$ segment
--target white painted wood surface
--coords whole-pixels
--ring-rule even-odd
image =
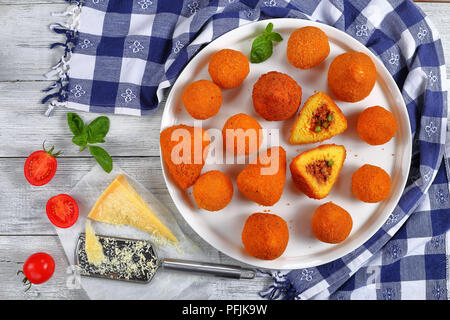
[[[44,95],[41,90],[51,83],[42,76],[59,59],[61,52],[49,49],[49,44],[62,40],[62,36],[52,33],[47,26],[51,23],[65,19],[51,16],[50,12],[64,11],[66,4],[59,0],[0,0],[0,21],[3,21],[0,36],[2,47],[0,51],[0,138],[2,144],[0,151],[0,227],[0,299],[87,299],[83,290],[69,290],[66,285],[67,261],[60,243],[45,214],[44,208],[46,200],[52,195],[69,191],[95,163],[86,152],[80,153],[71,142],[71,135],[65,122],[66,110],[58,108],[50,119],[42,115],[46,108],[39,103]],[[158,140],[161,110],[156,115],[149,117],[111,116],[111,128],[105,147],[114,158],[114,162],[148,188],[172,210],[176,211],[164,184],[159,161]],[[54,179],[44,188],[33,187],[26,182],[23,175],[23,162],[31,152],[39,149],[44,139],[65,152],[58,162],[58,170]],[[25,293],[16,273],[30,254],[39,251],[46,251],[54,257],[57,265],[55,274],[49,282],[38,286]],[[269,285],[271,280],[263,278],[245,281],[234,281],[211,278],[210,285],[215,293],[212,299],[258,299],[257,292]],[[450,3],[418,3],[440,31],[444,46],[446,61],[450,60]],[[224,255],[220,255],[222,263],[237,263]],[[83,118],[90,120],[98,115],[82,113]],[[447,65],[447,74],[450,75],[450,69]]]

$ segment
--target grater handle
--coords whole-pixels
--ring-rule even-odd
[[[216,276],[223,277],[238,279],[253,279],[255,276],[255,270],[243,268],[239,266],[226,265],[211,263],[200,262],[185,260],[172,259],[166,258],[168,259],[163,259],[161,264],[164,269],[168,269],[182,271],[202,273],[208,274]]]

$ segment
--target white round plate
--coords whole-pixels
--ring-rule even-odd
[[[339,258],[359,247],[373,235],[383,224],[396,206],[404,189],[409,171],[412,144],[407,110],[398,87],[382,62],[363,45],[344,32],[324,24],[304,20],[283,18],[261,21],[245,25],[229,32],[210,43],[194,57],[179,76],[168,97],[162,119],[161,130],[176,124],[200,125],[205,129],[222,129],[225,122],[230,116],[241,112],[255,117],[264,129],[280,129],[279,144],[286,150],[288,167],[293,157],[306,150],[317,147],[319,143],[299,146],[288,144],[289,133],[296,116],[288,120],[274,122],[266,121],[254,111],[251,95],[253,86],[261,75],[270,71],[278,71],[290,75],[302,88],[302,104],[317,91],[322,91],[334,98],[327,87],[327,74],[330,63],[338,55],[347,51],[359,51],[368,54],[375,63],[378,74],[376,85],[368,98],[356,103],[348,103],[338,100],[334,100],[348,120],[348,128],[344,133],[323,142],[344,145],[347,151],[347,156],[341,173],[329,196],[321,200],[310,199],[295,187],[288,168],[282,198],[272,207],[263,207],[245,198],[236,187],[236,177],[246,164],[206,164],[202,172],[220,170],[228,174],[234,185],[234,198],[227,207],[217,212],[210,212],[197,208],[192,196],[192,187],[183,192],[175,184],[172,178],[168,175],[166,166],[162,160],[164,177],[171,196],[177,208],[189,225],[206,241],[218,250],[235,259],[261,268],[278,269],[306,268],[323,264]],[[223,91],[223,104],[217,115],[204,121],[194,120],[185,110],[181,99],[185,88],[189,83],[201,79],[210,79],[207,69],[211,55],[221,49],[228,48],[240,51],[249,57],[252,43],[255,37],[263,32],[269,22],[274,23],[274,31],[282,35],[283,41],[274,45],[273,55],[263,63],[250,65],[250,74],[238,88]],[[256,259],[246,254],[241,241],[241,232],[248,216],[256,212],[267,212],[279,215],[288,223],[290,234],[288,246],[281,257],[270,261]],[[286,48],[289,36],[295,29],[306,26],[317,26],[327,34],[330,44],[330,54],[324,62],[310,70],[295,69],[286,59]],[[330,200],[347,210],[353,218],[353,228],[348,238],[340,244],[327,244],[315,239],[311,229],[311,222],[315,209],[320,205]],[[398,130],[394,139],[383,145],[372,147],[361,140],[355,131],[358,114],[365,108],[379,104],[392,112],[398,123]],[[375,204],[361,202],[351,194],[351,178],[354,171],[366,163],[382,167],[390,174],[392,181],[392,191],[386,200]],[[263,145],[271,145],[265,135]]]

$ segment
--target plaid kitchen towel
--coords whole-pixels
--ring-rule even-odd
[[[67,35],[65,42],[52,45],[65,47],[64,56],[48,75],[58,78],[43,101],[50,104],[49,112],[58,105],[80,110],[138,115],[149,115],[156,110],[163,96],[163,90],[171,86],[187,62],[205,45],[226,32],[244,24],[267,18],[288,17],[314,20],[331,25],[348,33],[365,45],[381,59],[399,86],[407,106],[414,141],[411,168],[407,186],[399,203],[381,229],[361,247],[340,259],[317,267],[283,272],[273,271],[274,284],[260,295],[267,298],[306,299],[342,298],[347,299],[369,298],[392,299],[413,298],[448,299],[448,278],[446,271],[449,241],[446,236],[450,227],[450,204],[447,174],[449,168],[442,164],[446,140],[447,112],[446,72],[441,41],[436,30],[420,9],[410,0],[220,0],[213,1],[191,0],[86,0],[73,3],[64,14],[69,17],[69,24],[52,24],[53,31]]]

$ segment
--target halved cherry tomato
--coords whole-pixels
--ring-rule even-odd
[[[73,225],[77,221],[79,214],[79,209],[77,204],[75,200],[70,196],[66,194],[60,194],[49,199],[46,206],[46,212],[49,219],[55,226],[62,228],[67,228]]]
[[[41,186],[47,184],[54,176],[57,168],[57,164],[56,157],[61,153],[59,152],[53,154],[54,146],[49,150],[45,150],[45,141],[43,144],[43,150],[37,151],[32,153],[27,159],[24,166],[24,171],[25,177],[30,184],[37,186]]]
[[[26,277],[22,280],[23,284],[28,286],[27,291],[31,286],[31,284],[40,284],[49,280],[52,276],[54,272],[55,268],[55,263],[52,257],[48,254],[43,252],[39,252],[31,255],[25,262],[23,266],[23,270],[16,273],[23,273]]]

